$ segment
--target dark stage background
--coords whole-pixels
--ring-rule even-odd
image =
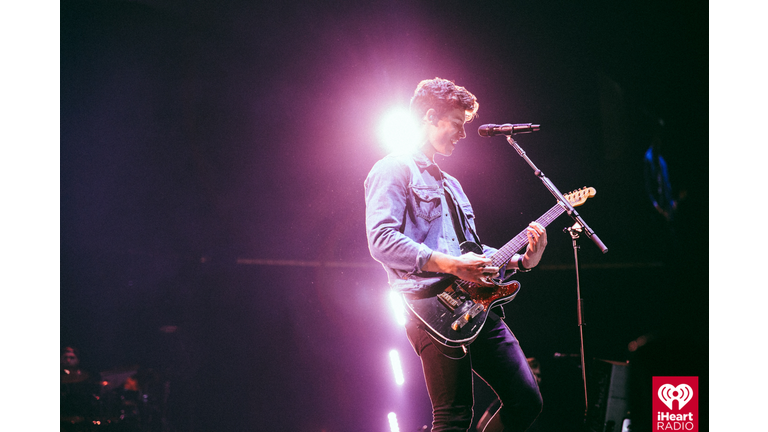
[[[708,328],[707,229],[708,72],[707,7],[660,1],[513,2],[401,1],[349,2],[63,1],[61,12],[61,344],[80,348],[85,366],[100,372],[135,367],[154,370],[167,384],[166,431],[388,431],[387,414],[396,411],[401,431],[414,431],[432,420],[418,359],[391,314],[384,271],[369,257],[364,232],[363,181],[373,163],[385,155],[373,132],[386,110],[407,104],[418,81],[437,76],[454,80],[479,96],[480,112],[451,158],[437,159],[442,168],[460,179],[478,215],[480,237],[488,244],[500,246],[555,203],[551,195],[503,138],[480,138],[474,131],[482,123],[541,123],[542,131],[517,138],[530,157],[563,192],[590,185],[598,194],[578,210],[611,250],[604,255],[586,238],[580,239],[581,286],[586,308],[585,347],[588,358],[630,362],[637,367],[632,387],[636,412],[650,412],[650,375],[700,375],[702,413],[706,413]],[[565,215],[549,227],[549,247],[538,271],[519,276],[524,290],[507,308],[508,322],[527,354],[542,361],[545,407],[539,430],[575,430],[583,400],[578,361],[566,355],[579,353],[572,241],[562,230],[570,221]],[[654,209],[646,191],[642,156],[654,140],[667,161],[677,210],[671,223]],[[405,371],[404,387],[394,386],[388,355],[390,349],[399,349]],[[494,396],[478,381],[476,420]],[[628,349],[640,337],[639,349]]]

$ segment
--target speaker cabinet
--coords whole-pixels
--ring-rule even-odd
[[[587,430],[591,432],[624,432],[629,430],[629,405],[628,401],[629,367],[627,363],[616,362],[603,360],[596,360],[587,366],[588,378],[588,406],[586,420]]]

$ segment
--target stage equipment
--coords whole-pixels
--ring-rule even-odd
[[[486,124],[479,127],[478,132],[480,136],[487,137],[498,135],[510,135],[534,132],[540,130],[540,125],[529,123],[523,124],[504,124],[500,125],[492,124]]]
[[[590,432],[622,432],[630,429],[628,401],[629,367],[626,363],[595,359],[591,366],[590,379],[590,389],[592,396],[586,419],[586,430]]]
[[[585,408],[584,412],[585,418],[589,407],[586,373],[583,326],[585,325],[583,313],[583,301],[581,294],[579,279],[578,254],[577,255],[578,247],[576,240],[581,232],[585,233],[596,245],[604,254],[608,251],[607,247],[587,224],[570,203],[562,194],[549,178],[533,163],[526,153],[511,135],[505,137],[509,143],[533,170],[535,176],[539,178],[544,185],[557,200],[560,205],[564,208],[566,212],[575,222],[574,226],[565,230],[571,234],[574,250],[577,292],[577,308],[578,324],[580,331],[580,340],[581,360],[582,378],[584,386]],[[538,131],[539,125],[536,126]]]

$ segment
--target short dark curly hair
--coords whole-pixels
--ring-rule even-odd
[[[452,81],[436,77],[436,78],[421,81],[418,85],[410,102],[410,109],[413,115],[422,116],[431,108],[434,108],[440,118],[450,111],[457,108],[464,109],[467,122],[471,121],[477,114],[479,108],[479,104],[476,97],[470,92],[463,87],[455,85]]]

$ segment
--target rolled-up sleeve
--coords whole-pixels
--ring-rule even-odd
[[[366,230],[368,245],[372,257],[387,267],[407,273],[418,273],[432,255],[432,249],[422,243],[417,242],[402,233],[405,222],[408,190],[409,186],[409,169],[394,158],[388,157],[376,163],[365,180]]]

